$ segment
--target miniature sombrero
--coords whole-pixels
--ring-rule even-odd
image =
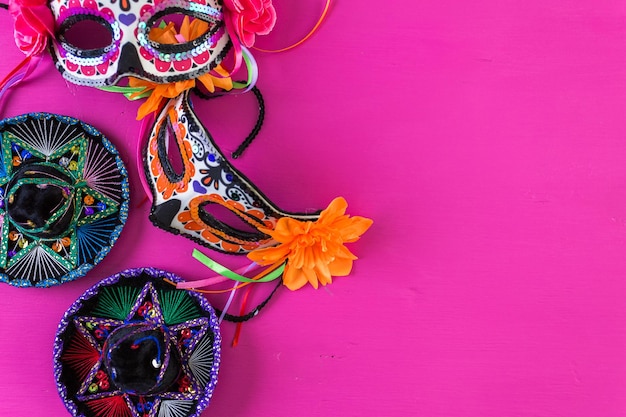
[[[0,281],[21,287],[34,286],[45,287],[70,281],[85,274],[107,254],[119,235],[127,218],[129,193],[127,173],[115,147],[96,129],[73,118],[45,113],[32,113],[0,121],[0,223],[2,227],[0,235]]]
[[[213,309],[202,295],[178,289],[163,279],[175,282],[182,281],[178,276],[159,270],[147,268],[127,270],[105,279],[84,293],[68,310],[60,323],[54,346],[54,371],[60,396],[72,415],[86,417],[126,416],[131,417],[196,417],[208,406],[216,382],[220,359],[220,346],[221,340],[217,319]]]

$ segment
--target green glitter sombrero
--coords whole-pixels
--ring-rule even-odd
[[[115,147],[96,129],[73,118],[45,113],[32,113],[0,121],[0,220],[2,227],[0,238],[0,281],[21,287],[34,286],[45,287],[73,280],[83,275],[104,257],[118,237],[127,218],[129,195],[127,173]]]

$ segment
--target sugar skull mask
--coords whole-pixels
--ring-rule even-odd
[[[57,29],[52,44],[52,54],[57,67],[68,81],[79,85],[100,86],[116,85],[125,76],[132,76],[160,83],[167,83],[195,78],[215,68],[228,52],[232,44],[226,31],[220,2],[216,0],[164,0],[160,1],[114,0],[53,0],[49,4],[54,16]],[[174,40],[162,35],[166,23],[179,25],[180,29]]]

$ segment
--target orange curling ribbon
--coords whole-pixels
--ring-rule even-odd
[[[283,48],[275,50],[264,49],[253,46],[252,49],[262,52],[269,53],[278,53],[287,51],[292,49],[300,45],[309,39],[318,29],[326,18],[328,14],[331,4],[331,0],[326,0],[324,8],[320,17],[312,29],[301,39],[293,44]]]

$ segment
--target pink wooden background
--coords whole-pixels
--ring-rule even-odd
[[[351,213],[375,218],[374,227],[352,248],[360,258],[352,274],[321,290],[282,291],[260,316],[244,326],[240,345],[233,349],[225,343],[219,383],[205,417],[370,416],[488,417],[621,416],[626,415],[626,2],[619,0],[453,0],[388,2],[337,0],[321,30],[305,45],[284,54],[257,54],[268,115],[260,137],[236,164],[282,207],[293,210],[324,207],[334,196],[345,195]],[[59,319],[76,297],[103,277],[129,267],[156,266],[195,280],[208,274],[191,256],[192,242],[155,229],[149,224],[133,156],[139,125],[133,118],[138,105],[112,94],[67,84],[46,58],[34,78],[8,95],[1,112],[6,117],[33,111],[48,111],[74,116],[98,127],[119,147],[131,173],[133,208],[125,230],[110,255],[84,278],[54,289],[24,289],[0,285],[0,416],[68,416],[57,395],[51,369],[52,342]],[[223,149],[233,150],[252,124],[255,109],[252,95],[196,104],[203,119]],[[321,2],[275,0],[280,18],[275,34],[258,44],[275,48],[292,42],[307,32],[321,10]],[[22,58],[11,38],[9,13],[1,10],[0,73],[7,74]],[[215,256],[230,267],[242,265],[245,259]],[[227,323],[222,328],[228,343],[235,328]]]

